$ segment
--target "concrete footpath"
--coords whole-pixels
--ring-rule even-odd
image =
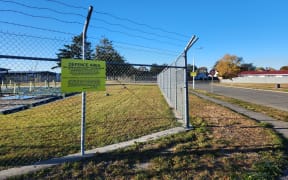
[[[194,92],[189,92],[197,96],[210,101],[228,108],[238,113],[246,116],[250,118],[258,121],[261,122],[269,123],[269,124],[273,125],[273,129],[275,129],[275,131],[279,133],[284,137],[288,139],[288,122],[280,121],[261,113],[259,113],[252,111],[248,110],[237,105],[229,104],[231,103],[226,102],[216,99],[210,97]]]
[[[145,142],[158,139],[162,137],[186,131],[187,130],[183,127],[176,127],[174,128],[159,132],[148,135],[135,139],[128,141],[110,145],[103,147],[98,148],[91,150],[85,151],[85,155],[83,156],[79,153],[57,158],[52,159],[40,162],[30,165],[18,167],[0,171],[0,180],[1,180],[33,172],[46,168],[48,168],[54,166],[59,165],[66,162],[73,162],[81,160],[87,158],[95,156],[96,153],[105,153],[113,151],[118,149],[127,147],[135,144],[136,143]]]

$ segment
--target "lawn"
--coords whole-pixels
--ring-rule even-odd
[[[4,115],[0,115],[0,170],[16,166],[24,165],[47,159],[66,155],[80,151],[80,135],[81,113],[81,96],[80,94],[50,103],[12,114]],[[179,125],[176,121],[171,110],[166,103],[157,86],[149,85],[108,85],[106,92],[95,92],[87,94],[86,136],[86,150],[131,139]]]
[[[218,85],[228,86],[237,87],[249,88],[256,89],[270,90],[277,91],[288,92],[288,83],[284,84],[280,84],[280,88],[276,88],[276,83],[222,83]]]
[[[97,179],[274,179],[280,175],[287,162],[284,149],[285,144],[282,139],[277,136],[274,131],[248,118],[231,111],[228,109],[199,98],[190,94],[190,114],[194,129],[193,130],[163,138],[156,141],[144,143],[138,143],[128,148],[105,154],[97,154],[94,158],[72,163],[67,163],[20,177],[26,179]]]

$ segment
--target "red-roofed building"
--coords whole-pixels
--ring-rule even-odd
[[[262,77],[260,76],[265,77],[283,77],[288,76],[288,70],[283,70],[281,71],[244,71],[242,72],[237,76],[242,77]]]
[[[238,77],[234,78],[231,79],[233,80],[223,80],[220,82],[235,83],[277,83],[281,84],[282,83],[287,84],[288,82],[288,70],[282,70],[280,71],[244,71],[240,73],[239,73]]]

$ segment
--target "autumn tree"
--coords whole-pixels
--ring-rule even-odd
[[[288,70],[288,66],[283,66],[279,69],[282,70]]]
[[[234,77],[237,77],[240,71],[241,61],[242,63],[242,58],[234,55],[226,54],[224,57],[217,61],[215,65],[215,68],[218,72],[220,77],[222,77],[225,79],[230,79]]]

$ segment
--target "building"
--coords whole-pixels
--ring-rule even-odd
[[[280,71],[244,71],[239,74],[238,77],[234,78],[233,77],[231,81],[230,79],[221,80],[221,82],[228,83],[267,83],[288,84],[288,70],[284,70]]]
[[[288,77],[288,70],[284,70],[280,71],[244,71],[242,72],[237,76],[242,77],[281,77],[279,78],[284,77]]]
[[[10,81],[15,82],[19,82],[24,83],[32,81],[35,82],[43,82],[47,81],[50,82],[55,81],[59,81],[59,74],[55,73],[56,72],[44,71],[7,71],[9,70],[3,71],[2,72],[0,68],[0,75],[1,81],[9,82]]]
[[[3,80],[4,82],[5,74],[7,74],[9,70],[9,69],[4,68],[0,68],[0,84]]]

